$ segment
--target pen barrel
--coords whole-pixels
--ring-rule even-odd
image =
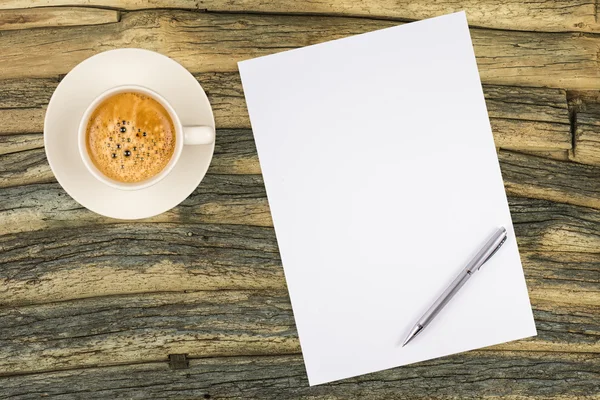
[[[425,328],[448,303],[469,279],[483,264],[487,262],[490,258],[506,240],[506,231],[503,227],[497,229],[484,245],[462,271],[438,298],[420,319],[418,323]]]
[[[425,328],[435,317],[448,303],[454,296],[462,287],[466,283],[470,277],[469,273],[463,270],[454,280],[438,298],[419,320],[418,324]]]

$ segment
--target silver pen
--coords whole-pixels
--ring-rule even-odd
[[[481,266],[487,262],[504,243],[507,238],[506,228],[500,226],[462,271],[418,321],[409,333],[402,346],[403,347],[416,337],[420,333],[421,333],[448,303],[460,289]]]

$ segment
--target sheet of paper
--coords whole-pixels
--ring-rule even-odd
[[[314,385],[536,335],[536,331],[465,14],[457,13],[241,62],[239,66],[309,381]],[[503,247],[464,287],[422,334],[404,348],[400,346],[408,331],[498,226],[506,226],[509,238]]]

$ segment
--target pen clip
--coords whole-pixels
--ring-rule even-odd
[[[507,240],[507,236],[505,236],[495,249],[492,252],[481,264],[478,269],[478,270],[488,261],[492,258],[492,257],[500,248],[505,242]]]

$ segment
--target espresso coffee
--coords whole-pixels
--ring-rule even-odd
[[[161,172],[173,157],[176,143],[176,133],[174,124],[167,110],[157,101],[148,95],[132,92],[126,92],[113,95],[100,103],[90,116],[86,131],[86,145],[89,157],[97,169],[109,178],[122,183],[137,183],[153,177]]]

